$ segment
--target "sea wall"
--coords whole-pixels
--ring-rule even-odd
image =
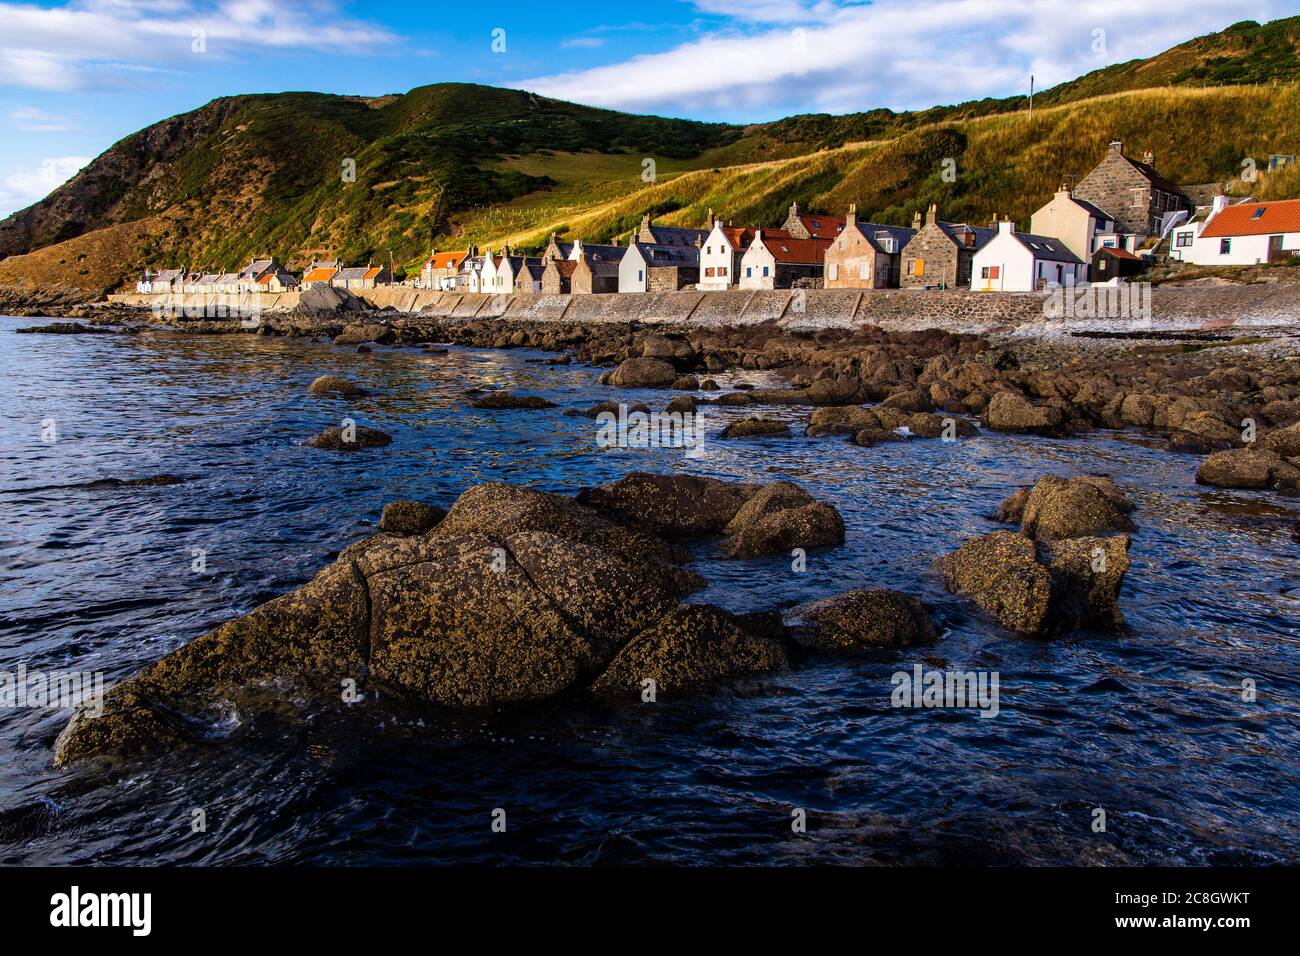
[[[646,293],[593,295],[497,295],[454,293],[397,287],[362,290],[354,293],[373,308],[444,318],[500,318],[522,321],[685,323],[696,325],[744,324],[774,321],[791,328],[818,328],[869,323],[892,329],[943,328],[957,331],[1038,333],[1055,328],[1064,331],[1080,329],[1120,331],[1300,325],[1300,285],[1245,284],[1147,288],[1145,297],[1136,293],[1119,309],[1069,305],[1063,310],[1061,294],[894,290],[805,290]],[[257,304],[265,312],[291,310],[299,304],[299,293],[263,294]],[[156,296],[125,294],[110,296],[111,302],[147,307],[159,300]],[[197,297],[189,297],[197,318],[204,303]]]

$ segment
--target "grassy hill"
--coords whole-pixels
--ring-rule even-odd
[[[1109,139],[1122,138],[1132,154],[1152,149],[1161,172],[1181,183],[1201,183],[1233,177],[1245,156],[1264,161],[1271,152],[1300,153],[1300,17],[1262,25],[1246,22],[1147,59],[1108,67],[1037,95],[1031,115],[1022,96],[902,113],[880,110],[842,116],[810,115],[747,127],[627,115],[514,91],[464,84],[441,84],[374,99],[299,93],[224,98],[150,127],[117,143],[50,197],[0,223],[0,285],[14,297],[95,297],[149,264],[228,270],[255,254],[276,254],[295,268],[319,256],[416,264],[432,244],[539,247],[551,231],[602,241],[629,231],[647,210],[669,223],[700,226],[711,209],[733,221],[777,225],[792,200],[807,208],[837,213],[856,200],[860,215],[885,223],[909,223],[913,211],[935,201],[949,220],[984,221],[999,213],[1024,221],[1062,181],[1076,181],[1102,157]],[[1300,176],[1293,169],[1240,187],[1263,197],[1300,195]],[[945,158],[956,160],[957,178],[949,183],[941,175]],[[646,159],[654,160],[655,180],[642,178]],[[356,168],[353,182],[343,176],[345,163]]]

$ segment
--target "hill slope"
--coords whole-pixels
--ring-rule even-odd
[[[413,264],[435,243],[538,246],[552,230],[603,240],[630,230],[646,209],[679,224],[700,225],[711,208],[734,221],[779,224],[789,202],[837,213],[852,200],[876,222],[907,223],[913,210],[938,201],[946,219],[980,221],[998,213],[1024,220],[1062,180],[1076,180],[1100,158],[1110,138],[1123,138],[1132,152],[1153,149],[1162,172],[1179,182],[1196,183],[1232,177],[1245,157],[1300,152],[1300,21],[1299,17],[1267,24],[1242,23],[1145,60],[1111,66],[1037,95],[1031,116],[1024,96],[915,111],[803,116],[747,127],[635,116],[570,104],[522,92],[463,84],[442,84],[375,99],[297,93],[223,98],[125,138],[44,200],[0,223],[0,281],[14,299],[96,297],[146,264],[229,270],[253,254],[276,254],[296,268],[318,255]],[[1295,174],[1251,184],[1256,196],[1300,193]],[[957,162],[956,182],[943,181],[941,162],[949,157]],[[647,157],[655,161],[655,181],[642,179]]]

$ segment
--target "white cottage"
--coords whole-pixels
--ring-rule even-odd
[[[1060,286],[1073,286],[1087,281],[1087,265],[1059,239],[1016,231],[1014,221],[1000,220],[995,235],[975,253],[972,262],[971,289],[975,291],[1027,292],[1039,289],[1049,284]]]
[[[1195,235],[1195,225],[1175,228],[1172,239],[1171,252],[1184,261],[1200,265],[1254,265],[1300,256],[1300,200],[1250,201],[1228,206],[1225,196],[1216,197],[1212,213]]]

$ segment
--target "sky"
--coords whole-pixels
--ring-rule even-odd
[[[521,88],[590,105],[704,120],[758,122],[804,112],[851,112],[881,107],[908,109],[1027,92],[1031,74],[1041,89],[1112,63],[1148,56],[1247,17],[1262,21],[1300,13],[1300,0],[1221,0],[1159,4],[1134,0],[675,0],[452,3],[316,0],[93,0],[21,4],[0,0],[0,218],[41,198],[113,143],[137,130],[223,95],[298,90],[378,96],[446,80]]]

